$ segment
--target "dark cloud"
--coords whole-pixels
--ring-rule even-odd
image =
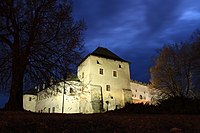
[[[149,32],[152,33],[157,32],[161,30],[163,30],[161,29],[167,25],[168,26],[169,26],[175,22],[178,16],[178,6],[180,5],[180,1],[182,0],[169,0],[165,1],[161,0],[147,0],[149,1],[145,2],[145,21],[149,29]]]
[[[148,0],[144,1],[138,0],[129,0],[125,1],[121,0],[101,0],[97,1],[91,0],[74,0],[74,14],[76,18],[83,18],[86,22],[88,28],[85,34],[85,45],[89,53],[93,50],[98,46],[106,47],[112,51],[119,55],[123,58],[132,62],[131,69],[132,75],[130,76],[134,79],[142,81],[148,81],[149,79],[148,69],[152,64],[152,59],[155,54],[155,50],[162,47],[164,45],[162,44],[178,42],[187,40],[191,34],[195,29],[200,28],[200,1],[194,0],[169,0],[165,1],[161,0]]]

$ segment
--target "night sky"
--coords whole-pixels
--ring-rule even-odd
[[[95,50],[98,46],[105,47],[112,51],[124,59],[131,62],[131,78],[138,81],[145,82],[149,82],[149,69],[152,64],[153,58],[156,54],[156,50],[164,45],[164,44],[184,41],[188,40],[193,31],[200,27],[200,0],[73,0],[73,14],[76,19],[84,19],[87,25],[87,29],[84,33],[85,42],[84,42],[86,49],[85,55]],[[5,101],[9,98],[4,94],[0,94],[0,108],[4,106]]]
[[[131,62],[131,78],[138,81],[145,82],[149,82],[149,69],[151,65],[152,67],[153,58],[156,54],[156,50],[162,47],[164,44],[185,41],[189,40],[189,38],[193,31],[200,27],[200,0],[131,0],[73,0],[73,7],[74,5],[73,13],[76,19],[84,19],[87,26],[87,30],[84,33],[86,51],[85,54],[89,53],[96,49],[98,46],[105,47],[112,51],[118,55],[122,58]]]

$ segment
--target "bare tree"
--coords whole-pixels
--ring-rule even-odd
[[[151,67],[150,69],[151,75],[151,79],[152,87],[161,90],[166,95],[170,97],[171,96],[182,95],[182,94],[179,70],[179,65],[177,61],[176,51],[174,50],[172,46],[168,45],[166,45],[159,53],[158,57],[156,57],[155,62],[155,66]],[[176,47],[177,49],[177,46],[173,46]]]
[[[197,55],[195,51],[196,47],[196,43],[195,45],[190,43],[179,43],[181,44],[167,45],[163,47],[163,48],[158,55],[155,60],[155,66],[151,67],[150,71],[151,73],[151,79],[152,87],[162,91],[165,95],[169,97],[176,96],[189,96],[194,89],[196,89],[195,86],[197,86],[197,82],[194,82],[194,79],[197,79],[197,75],[196,72],[197,68],[196,66],[198,61],[199,63],[200,59],[200,58],[195,58]]]
[[[9,100],[5,107],[6,109],[11,110],[23,110],[23,88],[26,83],[29,82],[32,84],[44,83],[48,83],[50,78],[57,80],[62,78],[66,78],[66,76],[73,66],[80,58],[83,46],[82,41],[82,33],[84,29],[84,23],[81,21],[74,21],[72,15],[72,7],[71,3],[67,0],[62,2],[57,0],[0,0],[0,52],[0,72],[1,84],[5,86],[10,89],[10,95]]]
[[[193,86],[197,93],[199,93],[200,96],[200,83],[199,85],[200,81],[200,30],[198,29],[193,33],[192,38],[192,58],[193,62],[192,71],[192,78]]]

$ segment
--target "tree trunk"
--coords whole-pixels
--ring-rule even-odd
[[[24,110],[23,109],[23,80],[22,76],[18,75],[20,76],[15,77],[17,78],[13,77],[11,86],[10,95],[8,103],[6,103],[5,108],[5,110],[20,111]]]
[[[23,109],[23,80],[25,68],[24,61],[25,58],[20,58],[19,54],[14,54],[12,60],[13,58],[12,71],[12,79],[11,83],[10,96],[7,104],[6,104],[4,109],[7,110],[18,111],[22,111]]]

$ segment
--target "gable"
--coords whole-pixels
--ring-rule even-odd
[[[83,62],[91,55],[104,58],[109,59],[120,61],[125,62],[129,62],[121,58],[117,55],[112,52],[106,48],[100,47],[99,47],[91,53],[86,56],[78,65],[78,66]]]

